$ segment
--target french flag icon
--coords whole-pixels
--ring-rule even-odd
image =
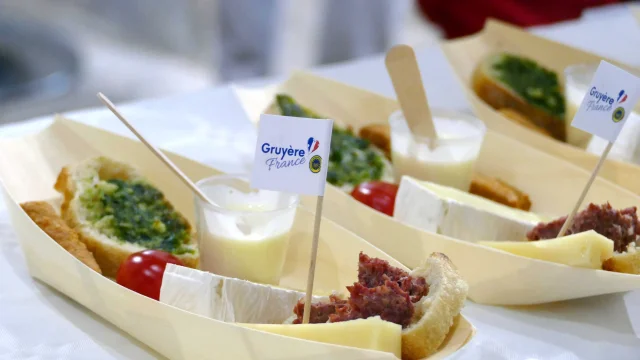
[[[622,103],[627,100],[627,95],[624,90],[621,90],[618,97],[617,101],[618,103]]]
[[[311,137],[308,140],[308,152],[311,153],[318,149],[319,145],[319,141],[314,139],[315,138]]]

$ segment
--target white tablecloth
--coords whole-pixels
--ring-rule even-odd
[[[473,341],[453,359],[640,359],[640,291],[526,308],[491,307],[468,303],[463,312],[477,326],[478,332]],[[4,205],[0,205],[0,359],[154,359],[159,355],[51,288],[30,278],[17,241],[9,223]],[[125,114],[154,144],[212,165],[226,172],[248,171],[256,133],[246,118],[230,87],[222,87],[198,93],[120,106]],[[536,29],[537,33],[638,66],[640,62],[637,51],[640,47],[640,29],[626,9],[614,8],[605,12],[588,14],[580,21]],[[464,97],[439,48],[430,48],[417,51],[432,106],[469,110]],[[394,96],[381,57],[317,69],[316,73],[387,95]],[[66,114],[70,117],[132,137],[112,115],[102,109]],[[44,118],[0,128],[0,137],[20,136],[44,128],[51,118]],[[247,84],[266,83],[262,80]]]

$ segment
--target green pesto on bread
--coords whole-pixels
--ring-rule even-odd
[[[475,93],[490,106],[496,109],[512,109],[523,115],[536,126],[543,129],[556,139],[562,141],[567,141],[567,132],[565,118],[565,100],[562,87],[556,73],[527,58],[508,53],[496,53],[485,58],[476,68],[472,76],[472,87]]]

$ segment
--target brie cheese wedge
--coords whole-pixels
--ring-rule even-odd
[[[509,207],[487,199],[456,189],[424,181],[420,181],[403,175],[395,201],[394,218],[403,223],[427,231],[467,241],[524,240],[527,232],[539,223],[548,221],[540,215]]]
[[[226,277],[195,269],[167,263],[163,277],[160,293],[160,302],[213,319],[226,322],[265,324],[282,324],[292,316],[294,307],[298,301],[306,295],[302,292],[275,287],[251,282],[239,279]],[[326,300],[328,297],[313,296],[314,301]]]

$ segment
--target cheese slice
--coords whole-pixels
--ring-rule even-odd
[[[168,263],[163,276],[160,294],[160,302],[194,313],[220,321],[233,322],[240,326],[266,332],[308,340],[353,347],[388,352],[400,358],[402,329],[400,325],[382,320],[378,317],[334,323],[318,324],[291,324],[294,306],[305,294],[301,292],[222,276],[207,272]],[[326,301],[329,297],[313,296],[313,301]]]
[[[542,260],[578,267],[593,269],[601,269],[604,261],[612,257],[614,245],[613,241],[591,230],[589,231],[553,239],[533,241],[504,241],[489,242],[482,241],[478,243],[517,255]]]
[[[365,319],[361,319],[335,323],[313,324],[282,325],[266,324],[237,324],[241,326],[271,333],[293,337],[307,340],[366,349],[382,351],[392,353],[398,358],[401,358],[401,345],[402,327],[394,323],[382,320],[378,316]]]
[[[394,217],[401,222],[427,231],[469,241],[525,239],[527,232],[540,222],[548,221],[540,215],[509,207],[485,198],[456,189],[424,181],[419,181],[407,176],[402,176],[395,203]]]
[[[172,264],[168,264],[164,272],[159,301],[184,310],[217,320],[228,322],[272,324],[281,324],[293,315],[293,309],[299,299],[304,298],[304,292],[280,288],[222,276],[199,270]],[[313,296],[314,301],[325,300],[329,297]]]

